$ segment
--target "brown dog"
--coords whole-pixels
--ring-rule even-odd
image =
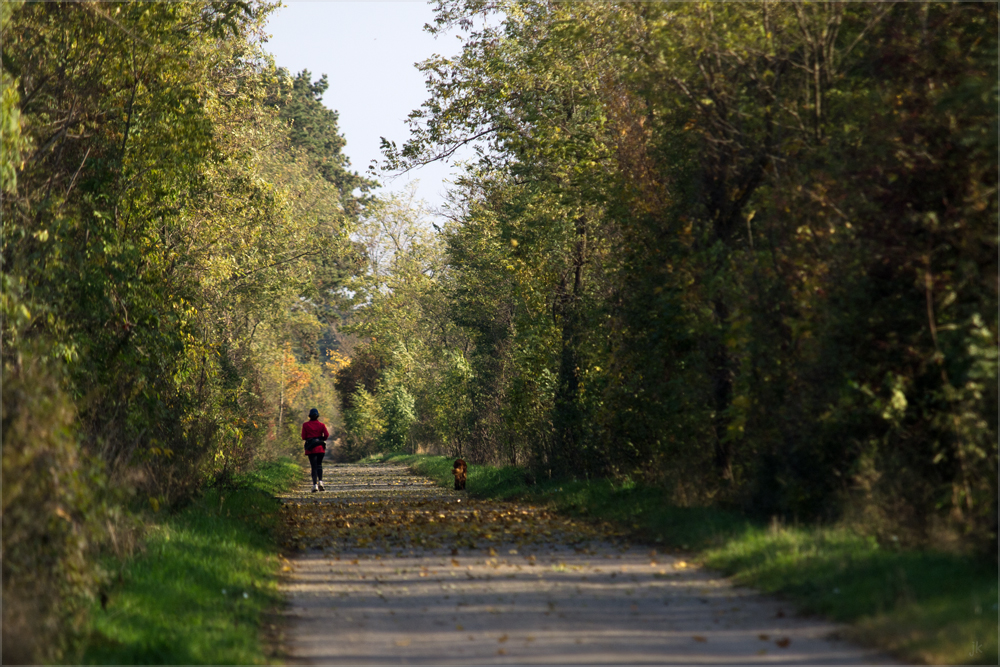
[[[453,465],[453,474],[455,478],[455,490],[465,490],[466,484],[467,466],[465,461],[461,459],[457,459]]]

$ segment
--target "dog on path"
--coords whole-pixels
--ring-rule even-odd
[[[465,490],[466,486],[467,466],[466,462],[461,459],[457,459],[453,465],[453,474],[455,478],[455,484],[454,486],[455,490]]]

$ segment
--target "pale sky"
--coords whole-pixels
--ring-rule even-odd
[[[452,34],[435,39],[422,28],[433,20],[432,6],[421,1],[395,1],[291,0],[273,14],[266,28],[271,37],[265,47],[273,54],[277,66],[286,68],[293,74],[308,68],[314,80],[327,73],[330,86],[322,98],[325,106],[339,112],[339,128],[347,143],[344,151],[351,161],[351,169],[364,175],[371,160],[381,160],[380,137],[384,136],[401,146],[409,136],[405,120],[410,111],[418,108],[427,97],[422,76],[413,65],[435,54],[454,55],[460,51],[460,41]],[[424,167],[392,180],[386,175],[378,176],[386,191],[401,191],[413,179],[419,180],[418,196],[433,208],[441,206],[446,188],[444,181],[451,178],[451,167],[435,164]]]

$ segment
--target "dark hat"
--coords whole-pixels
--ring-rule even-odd
[[[319,417],[319,412],[316,408],[312,408],[309,412],[309,415],[310,419],[315,419]]]

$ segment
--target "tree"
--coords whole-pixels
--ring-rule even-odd
[[[109,531],[122,527],[124,501],[110,489],[136,493],[155,511],[265,454],[269,427],[282,408],[284,384],[272,381],[281,366],[272,363],[290,342],[299,361],[317,355],[309,347],[319,326],[309,295],[331,289],[313,274],[321,255],[336,255],[331,263],[350,266],[345,215],[336,182],[337,154],[328,154],[326,167],[294,143],[272,100],[283,84],[255,39],[272,4],[233,2],[2,5],[4,138],[2,220],[4,424],[4,618],[24,618],[26,631],[4,643],[4,657],[16,661],[71,660],[72,633],[95,592],[97,551],[114,545]],[[313,122],[316,130],[331,131],[321,116]]]
[[[327,75],[323,74],[318,80],[312,82],[309,70],[303,70],[288,80],[286,71],[282,69],[278,73],[282,80],[282,86],[271,102],[280,109],[280,118],[290,126],[289,138],[292,146],[304,151],[314,163],[321,176],[336,187],[343,210],[348,217],[353,218],[358,217],[367,199],[364,195],[375,185],[373,181],[361,177],[355,172],[349,171],[350,159],[341,151],[347,142],[339,131],[337,112],[326,108],[322,103],[322,97],[329,87]]]
[[[451,319],[468,337],[471,458],[532,463],[557,476],[636,476],[667,486],[678,502],[725,502],[767,515],[863,519],[867,530],[903,532],[916,542],[947,525],[960,535],[995,534],[993,464],[996,460],[995,360],[996,296],[995,271],[996,160],[995,11],[994,7],[812,4],[523,4],[440,1],[433,33],[456,28],[466,33],[462,54],[423,62],[430,100],[411,115],[411,138],[401,147],[385,142],[386,166],[404,170],[474,146],[478,157],[457,185],[456,223],[449,228],[446,279]],[[399,339],[391,327],[368,330],[389,350]]]

